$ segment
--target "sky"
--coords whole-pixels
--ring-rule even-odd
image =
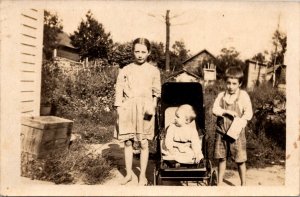
[[[275,50],[272,44],[272,36],[279,23],[279,29],[286,33],[286,14],[288,10],[284,4],[279,2],[241,2],[235,1],[231,2],[211,1],[147,1],[78,1],[70,4],[71,1],[64,1],[59,4],[47,4],[45,8],[57,14],[62,20],[65,33],[73,33],[77,28],[82,19],[85,19],[85,15],[90,9],[94,16],[104,27],[106,32],[110,32],[114,42],[123,42],[130,41],[138,37],[145,37],[152,41],[161,42],[165,43],[166,37],[166,27],[164,19],[167,9],[170,10],[171,23],[170,34],[170,48],[175,41],[184,41],[186,48],[190,50],[191,55],[195,54],[204,49],[206,49],[216,56],[220,54],[220,50],[225,47],[234,47],[240,54],[240,58],[244,60],[252,57],[259,52]]]

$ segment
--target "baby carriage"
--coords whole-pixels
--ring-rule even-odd
[[[216,171],[212,169],[211,161],[208,159],[207,142],[205,131],[205,117],[203,103],[203,93],[201,84],[194,82],[165,82],[162,87],[162,91],[161,100],[159,101],[156,118],[156,132],[155,138],[157,141],[157,159],[154,171],[154,185],[163,185],[164,181],[183,181],[187,183],[191,181],[195,182],[199,185],[216,185],[217,181],[217,175]],[[202,141],[202,151],[204,158],[197,164],[195,163],[191,164],[179,163],[175,161],[165,160],[162,153],[163,148],[162,146],[166,131],[166,127],[174,120],[176,108],[183,104],[187,104],[192,105],[196,113],[196,117],[195,121],[197,130]]]

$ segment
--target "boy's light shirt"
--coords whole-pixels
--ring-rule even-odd
[[[243,127],[245,127],[248,121],[252,119],[253,113],[252,106],[250,98],[247,92],[243,90],[238,90],[235,94],[230,96],[230,99],[227,93],[225,95],[224,100],[229,104],[234,102],[239,94],[239,96],[238,105],[242,113],[241,119],[246,120],[246,121],[241,121]],[[219,93],[213,105],[213,109],[212,110],[214,115],[217,116],[222,116],[225,111],[222,107],[221,109],[220,102],[221,98],[223,97],[225,92],[224,91],[220,93]]]

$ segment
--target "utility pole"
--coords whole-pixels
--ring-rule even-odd
[[[166,13],[166,48],[165,52],[166,56],[166,63],[165,61],[166,71],[169,72],[170,70],[170,56],[169,52],[170,38],[170,20],[169,16],[170,10],[167,10]]]
[[[276,82],[275,84],[276,80],[276,73],[275,75],[276,71],[275,69],[277,58],[277,40],[275,43],[275,55],[273,65],[273,84],[272,84],[274,88],[276,84]],[[278,18],[277,30],[279,33],[280,18],[280,14]]]

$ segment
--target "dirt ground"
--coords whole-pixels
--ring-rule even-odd
[[[123,144],[115,140],[114,140],[109,143],[105,144],[97,144],[91,145],[91,150],[96,154],[103,154],[104,156],[108,156],[114,166],[113,170],[111,172],[111,177],[102,185],[109,186],[116,186],[120,185],[120,182],[125,175],[126,174],[124,160],[124,148]],[[247,169],[246,180],[248,186],[283,186],[285,182],[285,171],[284,166],[274,165],[266,168],[255,168]],[[240,185],[240,182],[238,172],[234,170],[226,170],[224,178],[224,182],[226,186],[235,186]],[[140,169],[139,166],[139,161],[138,157],[134,157],[133,162],[133,180],[126,185],[133,186],[138,184],[138,177]],[[153,186],[153,175],[155,160],[150,158],[148,163],[147,174],[148,183]],[[34,180],[28,179],[30,178],[21,177],[22,182],[26,184],[53,184],[55,183],[44,181]],[[164,181],[164,185],[186,186],[186,183],[180,182],[168,182]],[[193,186],[197,183],[189,182],[188,186]]]
[[[247,169],[246,180],[248,186],[255,186],[259,185],[266,186],[280,186],[284,185],[285,181],[285,171],[284,166],[274,165],[266,168],[255,168]],[[100,153],[104,155],[109,155],[110,158],[117,167],[112,170],[112,178],[104,183],[104,185],[119,185],[119,183],[126,174],[125,169],[123,148],[123,144],[115,140],[100,147],[98,145],[93,147]],[[226,170],[224,181],[225,185],[230,186],[235,186],[240,185],[240,181],[238,173],[236,170]],[[138,185],[139,165],[139,161],[138,157],[134,157],[133,164],[133,180],[126,185]],[[150,158],[148,165],[147,172],[148,183],[153,184],[153,179],[154,163],[155,161]],[[185,185],[185,183],[177,182],[164,182],[164,185]],[[194,184],[189,182],[189,185],[196,185]]]

